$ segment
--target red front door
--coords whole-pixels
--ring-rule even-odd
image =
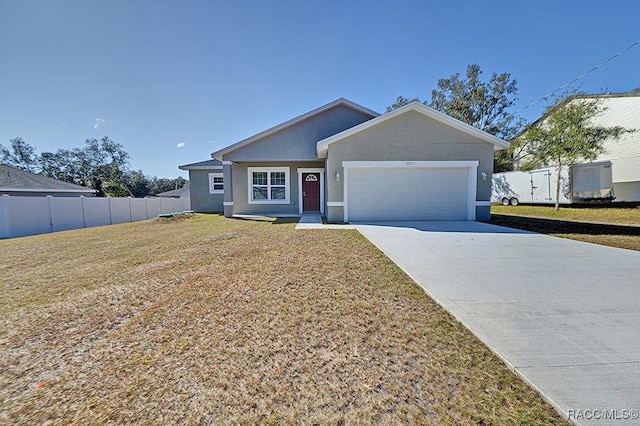
[[[320,173],[302,173],[303,208],[303,212],[320,212]]]

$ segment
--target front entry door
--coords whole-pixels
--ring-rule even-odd
[[[303,208],[303,212],[320,212],[320,173],[302,173]]]

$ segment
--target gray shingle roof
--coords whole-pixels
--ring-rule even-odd
[[[212,159],[211,160],[207,160],[199,162],[183,165],[179,166],[179,169],[183,170],[187,170],[194,169],[194,170],[201,169],[222,169],[222,162],[218,160]]]
[[[180,188],[156,194],[156,197],[179,197],[186,191],[190,191],[190,187],[189,183],[187,183],[181,188]]]
[[[10,166],[4,164],[0,164],[0,190],[6,191],[11,190],[20,191],[20,190],[32,192],[40,190],[50,192],[81,192],[92,193],[97,192],[92,189],[40,175],[35,174]]]

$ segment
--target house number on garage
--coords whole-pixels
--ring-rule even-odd
[[[414,166],[415,164],[415,162],[413,161],[407,161],[406,164],[406,166]]]

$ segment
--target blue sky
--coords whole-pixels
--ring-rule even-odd
[[[639,40],[640,1],[541,0],[533,1],[347,1],[279,0],[192,1],[83,0],[69,1],[0,0],[0,143],[8,145],[10,139],[19,136],[42,152],[83,145],[85,139],[106,136],[121,143],[132,156],[131,167],[159,177],[187,176],[177,165],[209,159],[210,153],[342,96],[381,113],[399,95],[427,100],[438,79],[464,72],[468,64],[479,64],[487,80],[492,72],[508,72],[519,82],[519,108],[552,91]],[[587,92],[624,92],[640,86],[640,45],[580,80],[580,90]],[[546,103],[542,102],[520,113],[528,120],[537,118]]]

